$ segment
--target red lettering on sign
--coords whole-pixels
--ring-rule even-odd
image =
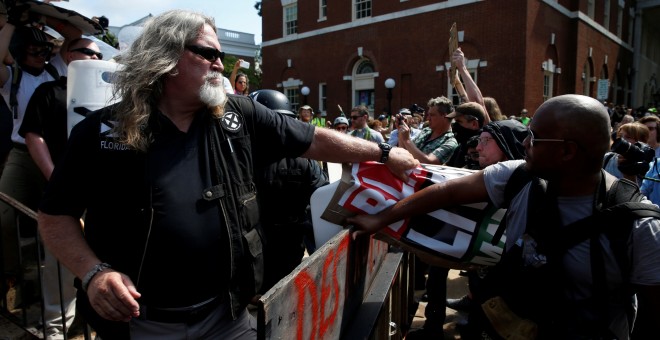
[[[309,340],[320,339],[324,339],[326,333],[335,324],[340,305],[340,288],[338,276],[338,269],[345,270],[345,268],[339,268],[342,259],[348,258],[348,248],[350,237],[347,235],[338,245],[336,249],[330,249],[324,262],[321,275],[320,290],[320,297],[318,293],[319,287],[308,270],[301,271],[294,279],[294,283],[297,294],[297,322],[296,337],[300,340],[306,339],[305,334],[305,326],[310,326],[309,335]],[[311,325],[305,325],[305,306],[311,301]],[[331,306],[331,310],[327,316],[325,315],[326,309]]]

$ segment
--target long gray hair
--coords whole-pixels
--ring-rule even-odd
[[[196,39],[205,24],[215,28],[214,19],[199,13],[181,10],[171,10],[153,18],[146,24],[142,33],[132,44],[126,54],[121,56],[122,69],[116,73],[113,96],[121,99],[115,108],[114,117],[118,122],[115,128],[123,142],[135,149],[145,151],[149,144],[151,138],[146,128],[149,116],[155,109],[163,93],[163,82],[166,76],[175,74],[175,68],[184,50],[186,44]]]

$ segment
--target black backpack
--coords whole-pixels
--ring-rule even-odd
[[[513,319],[530,320],[538,326],[538,339],[560,338],[566,334],[566,321],[571,319],[572,308],[563,295],[561,256],[569,249],[589,239],[593,282],[593,298],[589,301],[596,310],[601,312],[597,321],[592,324],[579,326],[581,330],[588,330],[592,338],[615,338],[608,330],[609,319],[608,306],[613,297],[607,286],[606,270],[602,255],[603,251],[599,238],[603,233],[608,237],[612,251],[622,271],[624,284],[614,298],[621,303],[631,305],[632,288],[627,280],[632,266],[627,244],[634,223],[637,219],[647,217],[660,218],[660,210],[653,204],[640,203],[644,197],[635,183],[622,178],[606,184],[605,173],[597,194],[596,213],[559,229],[555,227],[548,232],[528,221],[527,230],[539,244],[539,248],[543,254],[548,254],[547,264],[537,268],[525,267],[522,262],[522,248],[515,246],[503,255],[499,264],[489,270],[475,297],[475,307],[470,314],[469,325],[464,338],[505,338],[511,334],[501,335],[502,325],[493,325],[480,305],[485,302],[493,303],[491,298],[499,296],[514,315]],[[528,204],[528,218],[531,222],[539,207],[549,203],[536,198],[549,190],[547,182],[528,173],[523,164],[514,171],[505,188],[505,206],[509,205],[514,196],[531,182],[530,197]],[[492,241],[499,242],[506,226],[505,216]],[[545,216],[535,218],[537,223]],[[632,309],[629,314],[635,315]]]

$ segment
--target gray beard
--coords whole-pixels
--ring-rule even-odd
[[[227,99],[223,85],[224,79],[220,73],[219,77],[223,80],[218,84],[213,84],[208,80],[204,83],[200,89],[199,95],[201,101],[209,107],[213,107],[224,106]],[[209,78],[214,78],[218,74],[209,74]]]

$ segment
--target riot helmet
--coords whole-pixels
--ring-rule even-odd
[[[291,106],[287,97],[282,93],[278,91],[269,89],[262,89],[253,92],[249,94],[249,97],[263,105],[272,110],[291,117],[295,118],[295,114],[291,111]]]

